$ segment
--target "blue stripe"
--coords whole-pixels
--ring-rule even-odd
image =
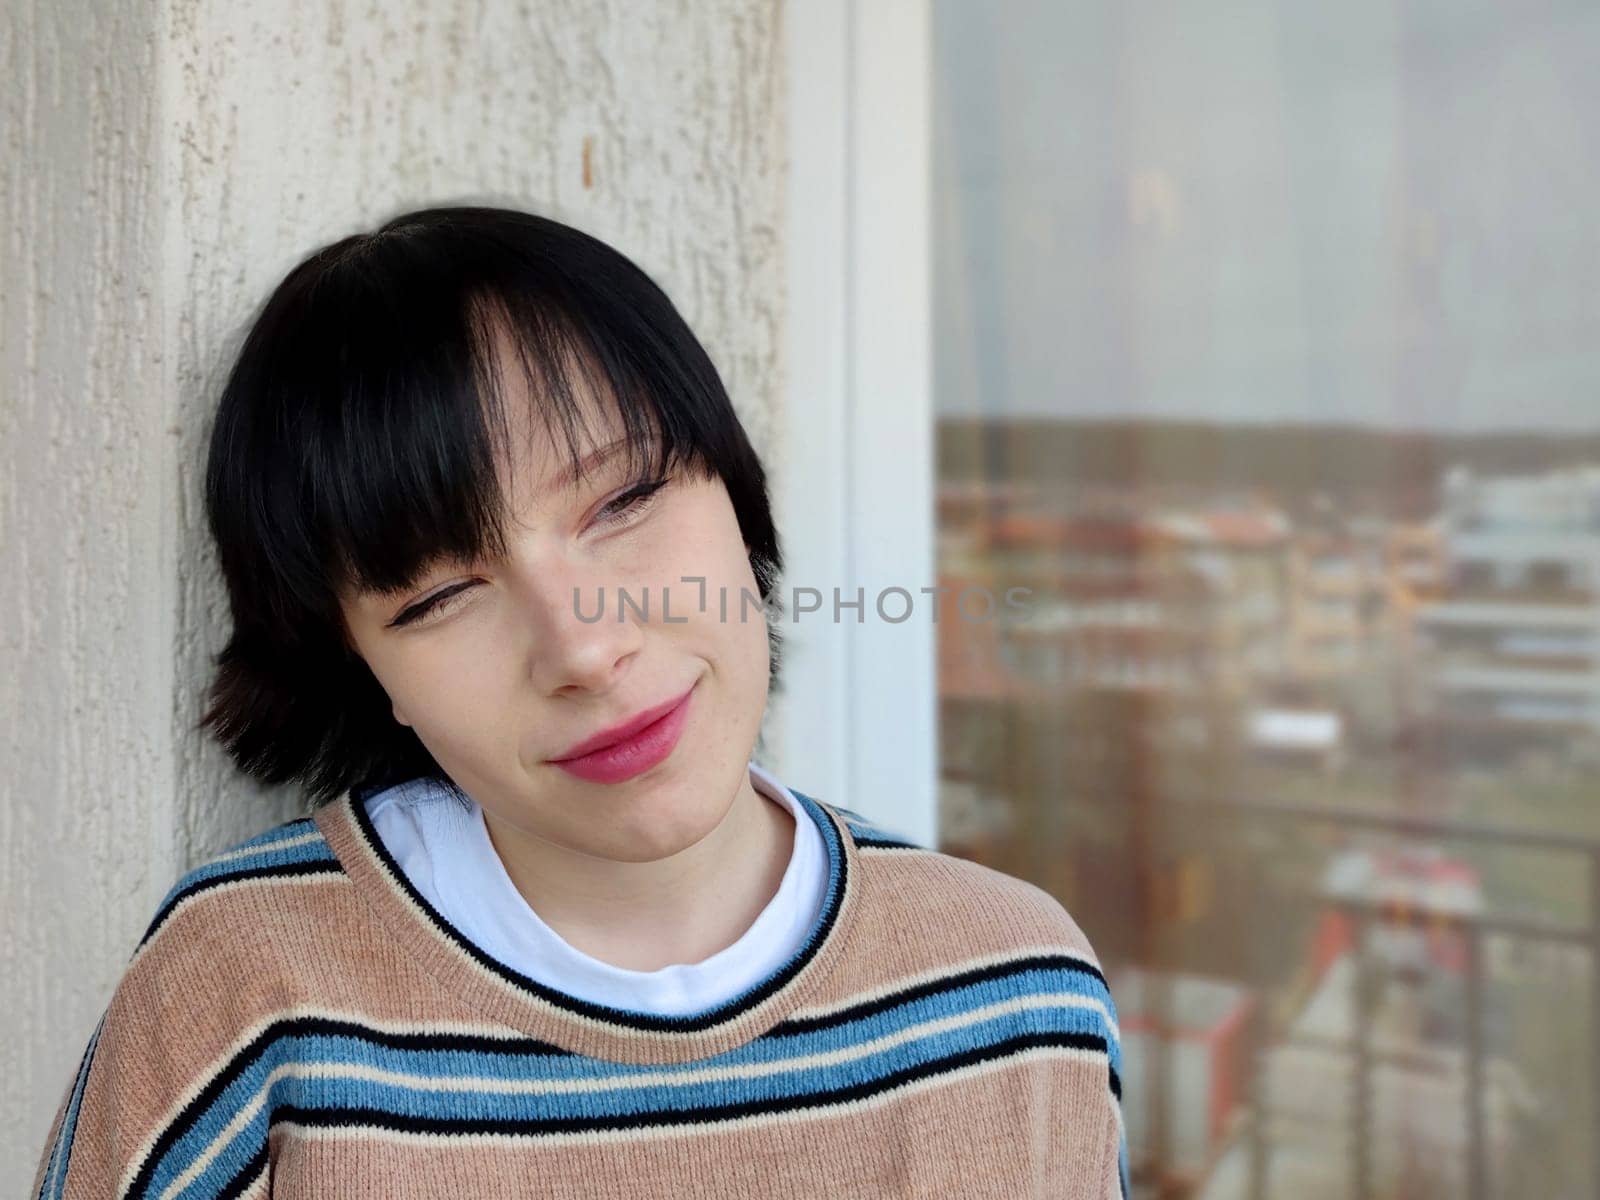
[[[103,1012],[82,1056],[74,1084],[52,1152],[49,1167],[42,1180],[40,1196],[49,1200],[58,1200],[63,1195],[77,1121],[88,1077],[105,1019]]]
[[[363,1125],[363,1114],[440,1124],[480,1122],[497,1125],[539,1121],[605,1127],[628,1123],[618,1118],[640,1117],[652,1125],[713,1110],[790,1108],[831,1103],[829,1093],[849,1093],[877,1081],[946,1059],[964,1056],[1024,1035],[1052,1032],[1051,1010],[1037,1010],[1004,1016],[831,1066],[752,1079],[724,1079],[691,1084],[644,1086],[594,1094],[510,1095],[484,1090],[442,1093],[400,1085],[336,1078],[281,1078],[272,1085],[266,1104],[182,1195],[214,1195],[266,1141],[273,1111],[287,1107],[337,1113],[342,1123]],[[286,1061],[356,1063],[416,1070],[431,1078],[462,1078],[459,1062],[373,1061],[370,1045],[353,1040],[314,1036],[281,1039],[256,1067],[222,1094],[209,1117],[176,1144],[151,1180],[151,1191],[160,1193],[258,1091],[270,1070]],[[569,1077],[587,1077],[591,1072],[570,1059]],[[654,1068],[645,1074],[663,1074],[673,1068]]]
[[[1107,993],[1097,978],[1086,973],[1055,968],[1027,970],[935,992],[840,1025],[832,1025],[815,1032],[787,1035],[783,1024],[741,1049],[753,1061],[765,1061],[793,1053],[809,1053],[836,1047],[841,1043],[858,1043],[889,1034],[912,1024],[948,1017],[1012,999],[1044,993],[1062,993],[1106,1002]],[[1061,1009],[1071,1016],[1064,1028],[1095,1033],[1111,1045],[1113,1066],[1121,1075],[1121,1048],[1100,1012],[1090,1008]]]
[[[265,1138],[272,1109],[281,1105],[322,1110],[363,1110],[444,1121],[592,1119],[780,1101],[859,1086],[917,1066],[1026,1035],[1069,1034],[1107,1055],[1111,1070],[1120,1075],[1120,1051],[1099,1012],[1054,1004],[1000,1015],[821,1068],[691,1084],[649,1083],[596,1093],[513,1096],[482,1090],[444,1093],[358,1080],[284,1079],[272,1086],[269,1103],[231,1147],[236,1149],[195,1182],[200,1194],[213,1194],[246,1163]],[[1097,979],[1084,973],[1057,969],[1030,971],[925,997],[836,1026],[778,1037],[770,1034],[724,1054],[679,1066],[643,1067],[560,1053],[530,1039],[509,1039],[502,1052],[489,1043],[439,1048],[373,1039],[358,1029],[300,1032],[288,1027],[210,1101],[193,1126],[167,1145],[149,1180],[149,1191],[162,1191],[262,1087],[267,1074],[285,1062],[358,1064],[439,1081],[475,1077],[559,1082],[666,1076],[693,1069],[764,1063],[857,1045],[923,1021],[1046,990],[1100,997]]]
[[[135,955],[151,940],[185,898],[232,879],[266,875],[279,871],[286,875],[311,873],[323,865],[331,872],[343,870],[331,848],[310,819],[304,818],[280,826],[237,845],[184,874],[170,889],[157,908],[135,951]],[[309,833],[318,835],[296,845],[288,845]],[[242,850],[253,851],[245,854],[237,854]]]
[[[248,848],[268,846],[319,831],[313,819],[308,816],[291,820],[272,827],[260,834],[233,845],[220,853],[227,853]]]
[[[859,844],[864,843],[868,845],[881,844],[910,847],[925,850],[929,848],[897,831],[883,826],[850,809],[834,804],[829,806],[843,818],[852,838]]]
[[[321,837],[296,845],[284,846],[279,844],[315,831],[314,826],[311,830],[301,829],[288,836],[279,836],[270,841],[265,841],[266,835],[242,844],[224,853],[231,854],[243,849],[253,849],[252,853],[235,857],[214,859],[191,870],[174,885],[163,902],[163,906],[184,891],[202,882],[252,870],[319,861],[335,863],[337,859],[328,843]]]

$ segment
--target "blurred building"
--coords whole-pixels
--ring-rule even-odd
[[[1032,588],[1035,602],[1026,620],[1007,624],[1000,650],[1009,668],[1043,687],[1109,689],[1165,694],[1193,691],[1215,683],[1222,660],[1224,589],[1214,576],[1196,567],[1164,524],[1134,515],[1096,514],[1067,517],[1012,516],[998,523],[991,549],[997,569],[1007,581]]]
[[[1215,634],[1217,667],[1241,690],[1254,683],[1281,678],[1288,668],[1290,591],[1289,550],[1292,534],[1288,518],[1275,508],[1256,507],[1236,509],[1200,509],[1169,514],[1161,525],[1180,544],[1186,565],[1206,575],[1219,595]]]
[[[1447,585],[1436,602],[1420,606],[1415,614],[1428,643],[1433,727],[1450,756],[1478,760],[1500,760],[1520,749],[1569,745],[1572,735],[1600,730],[1600,468],[1588,467],[1529,476],[1480,477],[1461,467],[1447,474],[1440,522],[1449,563]]]
[[[1126,894],[1159,834],[1159,804],[1195,799],[1224,789],[1237,739],[1239,702],[1248,682],[1245,652],[1270,609],[1246,602],[1243,622],[1231,612],[1240,578],[1272,599],[1272,571],[1236,570],[1231,560],[1270,559],[1272,537],[1226,540],[1144,514],[1135,501],[1102,499],[1086,512],[1053,512],[1038,499],[994,506],[983,533],[969,531],[943,563],[938,629],[941,808],[944,848],[1038,881],[1096,925],[1107,951],[1137,958],[1139,939],[1168,918],[1178,895],[1198,896],[1193,861],[1175,853],[1158,872],[1145,869],[1140,892],[1131,902],[1112,904],[1105,898]],[[979,587],[999,601],[991,619],[983,619]],[[1007,606],[1003,598],[1013,588],[1027,589],[1023,605]],[[981,503],[963,495],[949,505],[981,512]]]
[[[1362,670],[1370,660],[1380,632],[1379,623],[1386,609],[1388,582],[1386,568],[1376,537],[1361,537],[1351,530],[1297,530],[1288,554],[1290,604],[1288,633],[1290,670],[1297,678],[1318,681],[1348,677]]]
[[[1391,603],[1399,610],[1408,611],[1421,604],[1440,599],[1448,583],[1448,560],[1446,538],[1438,523],[1401,523],[1390,526],[1385,541],[1385,565],[1391,588]]]

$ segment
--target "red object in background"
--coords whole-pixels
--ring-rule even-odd
[[[1428,969],[1463,975],[1466,969],[1466,943],[1460,922],[1483,911],[1480,875],[1472,865],[1447,856],[1435,848],[1346,849],[1330,863],[1330,892],[1376,904],[1368,930],[1408,928],[1420,932]],[[1332,904],[1323,910],[1311,940],[1309,955],[1313,983],[1319,979],[1332,961],[1355,948],[1355,924],[1352,915]]]
[[[1333,961],[1353,947],[1353,924],[1347,915],[1334,909],[1326,909],[1322,914],[1312,938],[1310,957],[1312,981],[1320,980],[1324,972]]]
[[[1250,1063],[1247,1036],[1258,998],[1249,989],[1233,980],[1184,974],[1166,976],[1173,989],[1169,997],[1171,1024],[1161,1027],[1145,1006],[1145,969],[1126,966],[1113,977],[1112,988],[1118,999],[1125,1068],[1134,1072],[1134,1082],[1124,1089],[1126,1117],[1130,1120],[1131,1148],[1142,1152],[1151,1098],[1138,1086],[1137,1068],[1129,1063],[1139,1061],[1158,1043],[1169,1053],[1168,1093],[1163,1099],[1168,1108],[1169,1169],[1198,1179],[1226,1135],[1233,1110],[1248,1093]]]

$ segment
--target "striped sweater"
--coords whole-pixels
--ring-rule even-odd
[[[854,812],[795,793],[822,828],[830,859],[827,898],[808,940],[784,966],[735,999],[701,1014],[662,1016],[591,1004],[507,968],[465,939],[413,890],[351,795],[230,849],[182,877],[159,907],[86,1048],[59,1106],[38,1169],[35,1196],[374,1198],[561,1196],[605,1198],[950,1197],[1126,1200],[1129,1184],[1116,1010],[1091,944],[1058,901],[1029,882],[900,839]]]

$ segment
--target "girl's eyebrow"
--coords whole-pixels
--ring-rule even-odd
[[[575,464],[571,464],[557,476],[556,490],[564,490],[577,484],[581,475],[588,475],[620,448],[628,444],[630,439],[625,436],[617,439],[588,453]]]
[[[630,440],[626,435],[590,451],[574,464],[570,464],[559,474],[556,490],[564,490],[577,484],[580,475],[590,474],[612,457],[619,449],[627,445]],[[418,580],[404,584],[390,591],[377,591],[373,593],[380,602],[387,603],[402,598],[417,586],[421,579],[433,570],[449,564],[451,560],[446,556],[424,565],[418,576]]]

